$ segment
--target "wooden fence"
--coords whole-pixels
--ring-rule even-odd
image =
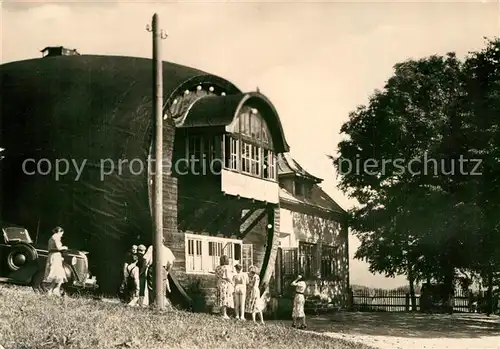
[[[355,290],[350,296],[353,310],[362,311],[404,312],[412,310],[419,311],[420,309],[420,295],[416,295],[416,309],[412,309],[411,299],[409,294],[403,291],[387,290],[379,290],[375,292]],[[471,310],[470,298],[468,294],[463,292],[457,291],[453,300],[453,312],[470,312]]]

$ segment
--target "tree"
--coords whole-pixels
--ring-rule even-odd
[[[472,53],[464,64],[465,88],[466,92],[464,100],[468,112],[465,119],[470,137],[469,147],[471,155],[481,160],[483,174],[470,179],[470,185],[475,188],[474,200],[483,213],[483,228],[476,238],[478,242],[475,246],[476,257],[473,268],[481,274],[488,287],[489,312],[492,312],[492,298],[495,273],[500,272],[500,221],[498,214],[500,207],[500,147],[500,121],[498,117],[500,110],[500,40],[488,40],[486,47],[481,51]]]
[[[340,178],[339,187],[350,196],[357,199],[361,206],[351,211],[351,226],[362,242],[355,258],[368,260],[371,272],[382,272],[389,276],[407,275],[412,286],[413,281],[433,278],[447,285],[451,294],[456,269],[492,268],[492,261],[498,254],[498,250],[488,252],[488,263],[482,262],[480,268],[477,261],[486,258],[480,249],[496,240],[500,221],[495,217],[492,200],[499,202],[499,192],[490,190],[492,185],[497,189],[500,169],[494,159],[500,159],[500,154],[495,146],[500,140],[499,126],[493,115],[497,115],[500,106],[498,78],[498,40],[489,42],[486,50],[471,54],[463,63],[453,53],[395,64],[393,75],[382,90],[378,90],[369,98],[369,103],[352,112],[340,131],[348,137],[340,143],[338,155],[332,158]],[[477,154],[486,160],[487,176],[471,176]],[[485,113],[490,116],[484,120]]]

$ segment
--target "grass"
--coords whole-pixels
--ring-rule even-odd
[[[7,349],[22,349],[77,348],[81,349],[116,348],[167,348],[171,349],[182,348],[301,348],[371,349],[364,345],[296,330],[278,322],[269,322],[265,325],[256,325],[250,322],[241,323],[234,320],[224,320],[216,316],[205,314],[197,314],[174,310],[161,313],[154,310],[138,308],[129,308],[116,304],[84,298],[54,298],[35,294],[28,288],[0,285],[0,344]]]

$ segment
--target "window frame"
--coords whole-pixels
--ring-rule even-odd
[[[199,160],[194,168],[196,171],[207,170],[203,173],[209,173],[211,169],[217,170],[211,163],[219,160],[223,153],[222,148],[222,136],[215,134],[205,134],[195,133],[193,134],[187,134],[185,140],[185,155],[184,157],[187,161],[188,170],[191,170],[191,161],[193,158]],[[196,145],[193,148],[192,145]]]
[[[304,241],[299,241],[297,259],[298,257],[298,263],[299,273],[306,279],[311,279],[316,278],[316,274],[317,258],[316,254],[317,248],[317,244]]]
[[[266,122],[257,109],[244,106],[232,126],[232,131],[219,134],[187,133],[185,143],[185,158],[190,170],[192,158],[199,160],[194,169],[208,175],[210,169],[213,169],[212,163],[217,160],[225,169],[249,176],[274,182],[278,182],[277,155],[274,151],[272,137]],[[258,130],[252,138],[252,127],[254,119],[258,119]],[[248,122],[248,127],[243,127],[244,122]],[[243,134],[246,129],[249,134]],[[218,164],[216,170],[221,169]]]
[[[224,134],[223,143],[224,155],[224,168],[230,170],[257,178],[276,182],[278,177],[277,172],[277,157],[273,147],[272,136],[265,120],[257,109],[249,106],[244,106],[240,111],[238,116],[233,125],[232,132],[228,132]],[[235,167],[233,157],[237,157],[238,164]],[[258,125],[258,130],[252,127],[254,123]],[[254,138],[252,135],[252,130],[256,131]],[[229,148],[225,143],[231,142]],[[233,147],[233,142],[237,144]],[[257,119],[258,122],[252,121]],[[229,151],[230,154],[225,154]]]
[[[327,279],[332,279],[337,276],[338,264],[338,258],[339,246],[333,245],[322,245],[321,256],[321,266],[320,264],[321,277]]]
[[[215,268],[219,263],[220,256],[224,254],[231,258],[231,265],[233,265],[237,262],[244,267],[243,271],[247,272],[249,267],[253,264],[254,253],[253,252],[253,244],[246,244],[242,242],[244,241],[239,239],[202,235],[185,233],[184,239],[185,245],[185,268],[186,274],[205,275],[211,275],[215,270]],[[190,267],[191,263],[188,261],[192,255],[189,254],[190,250],[190,241],[201,241],[201,256],[199,257],[201,260],[201,268],[195,269],[194,270]],[[243,264],[243,249],[245,247],[251,246],[251,262],[248,266]],[[219,254],[210,255],[210,243],[222,243],[222,249]],[[240,261],[230,257],[235,255],[235,245],[240,245]],[[228,246],[231,242],[231,251],[230,256],[224,251]],[[246,258],[248,263],[249,258]]]

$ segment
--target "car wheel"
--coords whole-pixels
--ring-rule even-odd
[[[8,268],[12,271],[17,271],[22,267],[31,263],[38,259],[38,254],[36,250],[32,246],[25,244],[19,244],[14,246],[10,252],[7,257],[7,264]]]

